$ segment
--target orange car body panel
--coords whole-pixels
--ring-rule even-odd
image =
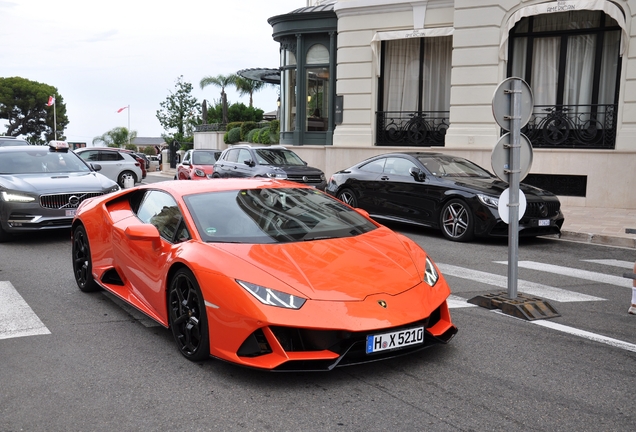
[[[93,276],[106,289],[137,308],[164,326],[169,326],[166,299],[170,270],[175,266],[187,266],[195,275],[205,300],[209,330],[211,355],[229,361],[260,368],[273,368],[289,360],[328,360],[337,358],[338,354],[327,350],[306,352],[285,352],[268,326],[300,327],[320,330],[367,331],[405,325],[426,318],[439,307],[441,316],[438,322],[426,331],[438,336],[453,327],[446,302],[450,289],[441,273],[435,286],[431,287],[424,282],[426,253],[413,241],[374,222],[378,229],[353,237],[303,242],[268,244],[203,243],[200,238],[181,195],[208,191],[213,183],[220,191],[278,185],[297,188],[299,184],[256,179],[216,179],[209,182],[162,182],[161,189],[171,193],[181,209],[192,239],[178,244],[171,244],[160,238],[155,228],[140,221],[131,209],[125,197],[131,190],[156,186],[142,186],[84,202],[78,211],[79,219],[84,224],[90,240]],[[237,279],[307,298],[305,304],[298,310],[264,305],[238,284]],[[256,357],[241,357],[236,354],[243,341],[257,329],[262,329],[272,348],[272,353]],[[123,284],[110,284],[104,280],[105,273],[113,267],[121,277]],[[385,308],[378,305],[381,300],[387,303]]]

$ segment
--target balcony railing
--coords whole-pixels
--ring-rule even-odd
[[[521,131],[528,137],[534,148],[579,148],[602,149],[614,149],[616,138],[616,105],[561,105],[555,106],[535,105],[529,122]]]
[[[376,145],[381,146],[445,146],[445,135],[449,125],[449,111],[423,111],[419,112],[389,111],[384,111],[376,113],[377,129],[377,134]]]

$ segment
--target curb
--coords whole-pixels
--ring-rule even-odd
[[[636,238],[621,237],[598,234],[591,233],[577,232],[562,230],[560,239],[579,242],[603,245],[614,246],[636,249]]]

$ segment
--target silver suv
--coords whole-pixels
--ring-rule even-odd
[[[120,152],[118,148],[93,148],[88,147],[75,150],[75,153],[88,163],[95,163],[101,166],[100,173],[109,178],[117,182],[121,188],[125,188],[125,182],[126,178],[132,177],[135,183],[141,182],[143,177],[140,163],[130,154],[124,152]]]

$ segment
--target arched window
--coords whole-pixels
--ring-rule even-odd
[[[328,130],[329,100],[329,51],[324,45],[317,43],[309,48],[306,55],[305,84],[307,105],[306,109],[307,119],[305,126],[306,131],[320,132]]]

